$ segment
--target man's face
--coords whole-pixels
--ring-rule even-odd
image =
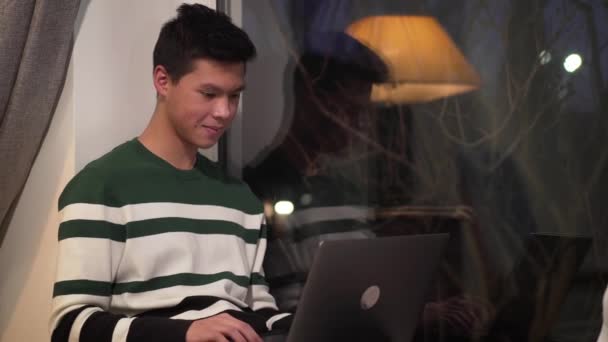
[[[216,144],[220,137],[229,127],[236,113],[241,93],[244,87],[245,65],[241,62],[221,62],[209,59],[198,59],[193,62],[193,70],[183,76],[176,82],[169,82],[165,97],[168,119],[176,133],[182,141],[200,148],[208,148]]]

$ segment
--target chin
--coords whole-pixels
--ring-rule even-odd
[[[217,144],[217,141],[199,141],[194,143],[195,146],[200,149],[207,149],[211,148]]]
[[[196,144],[196,146],[198,149],[202,149],[205,150],[213,147],[216,144]]]
[[[221,136],[216,137],[212,137],[201,135],[197,135],[193,134],[189,136],[187,140],[191,145],[195,146],[199,149],[208,149],[216,145],[221,137]]]

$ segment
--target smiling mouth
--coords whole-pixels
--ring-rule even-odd
[[[223,127],[201,125],[200,127],[204,128],[208,133],[206,134],[210,134],[212,136],[218,136],[222,133],[223,129]]]
[[[204,125],[200,125],[203,127],[209,129],[213,131],[218,132],[223,128],[219,127],[211,126]]]

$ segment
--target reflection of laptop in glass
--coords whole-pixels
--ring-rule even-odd
[[[539,341],[547,337],[560,311],[561,306],[571,286],[577,272],[591,246],[591,237],[535,233],[530,235],[526,243],[524,254],[504,283],[513,285],[499,289],[502,300],[495,297],[494,301],[500,305],[496,318],[490,329],[490,337],[507,336],[514,341]]]
[[[427,291],[433,279],[448,238],[449,234],[431,234],[360,240],[327,241],[320,246],[316,255],[287,339],[288,342],[385,341],[410,341],[415,331],[426,296]]]

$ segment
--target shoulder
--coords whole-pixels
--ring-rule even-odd
[[[120,178],[120,173],[132,157],[132,151],[130,151],[129,141],[116,147],[111,151],[99,158],[89,163],[69,181],[59,198],[59,210],[68,205],[78,203],[105,204],[110,206],[108,194],[108,190],[115,179]]]
[[[303,178],[296,168],[292,166],[284,155],[279,150],[275,150],[259,163],[245,167],[243,171],[243,177],[245,181],[252,189],[258,197],[269,200],[273,200],[277,197],[284,197],[298,191],[302,183]]]
[[[253,192],[247,183],[236,177],[231,176],[224,171],[220,165],[199,154],[199,167],[202,173],[206,175],[211,182],[208,184],[210,192],[215,196],[214,201],[219,205],[236,209],[252,214],[262,212],[262,203],[259,199]]]

